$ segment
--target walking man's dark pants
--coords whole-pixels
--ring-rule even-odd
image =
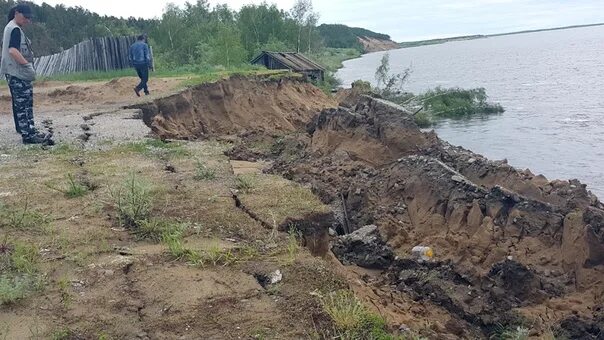
[[[135,89],[137,93],[141,90],[143,90],[145,94],[149,94],[147,84],[149,77],[149,67],[146,63],[145,65],[135,65],[135,68],[138,76],[141,80],[139,84],[137,85]]]
[[[12,98],[13,113],[17,132],[21,133],[24,138],[32,136],[37,132],[34,127],[33,110],[33,89],[32,82],[23,80],[14,76],[6,75]]]

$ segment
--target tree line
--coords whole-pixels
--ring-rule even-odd
[[[52,6],[45,3],[40,5],[28,3],[32,8],[35,18],[33,23],[26,30],[32,41],[36,55],[48,55],[62,51],[84,40],[95,37],[148,34],[150,43],[153,47],[157,62],[168,68],[180,65],[195,65],[199,67],[221,65],[225,67],[237,66],[250,60],[262,50],[314,53],[326,47],[344,47],[362,49],[354,34],[385,38],[390,37],[366,30],[347,27],[343,25],[322,25],[318,27],[319,14],[313,10],[312,0],[297,0],[289,11],[279,9],[276,5],[267,3],[246,5],[236,12],[225,5],[210,6],[208,0],[198,0],[193,3],[187,3],[182,7],[171,4],[167,5],[161,17],[157,19],[119,18],[112,16],[102,16],[80,7]],[[0,0],[0,15],[5,18],[10,8],[18,2],[11,0]]]

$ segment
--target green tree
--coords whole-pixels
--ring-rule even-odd
[[[302,32],[307,23],[309,15],[313,12],[312,0],[296,0],[292,9],[291,10],[291,14],[293,19],[297,26],[297,38],[296,49],[300,53],[301,45]]]

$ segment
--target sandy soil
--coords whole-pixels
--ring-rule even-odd
[[[238,77],[217,83],[202,85],[176,93],[179,79],[156,79],[153,97],[140,99],[129,93],[137,80],[130,78],[83,84],[40,83],[36,99],[37,121],[51,120],[59,145],[50,148],[22,147],[8,114],[0,115],[0,268],[22,279],[37,278],[25,295],[0,306],[0,338],[109,339],[260,339],[345,338],[317,296],[351,287],[367,308],[386,319],[389,332],[408,338],[448,339],[539,338],[601,339],[604,322],[604,205],[578,181],[553,181],[444,143],[433,133],[422,133],[405,111],[382,100],[355,95],[338,103],[312,86],[298,81]],[[141,196],[150,199],[142,221],[123,217],[125,202],[141,202]],[[410,258],[410,249],[419,244],[435,247],[436,260],[422,263]],[[359,240],[348,234],[369,224],[377,225],[378,235]],[[0,280],[0,297],[12,296],[5,279]],[[267,285],[267,278],[279,269],[282,281]],[[178,142],[143,138],[149,134],[166,139],[195,140]],[[84,193],[72,196],[74,183],[85,187]],[[16,261],[11,255],[24,249],[31,250]]]
[[[330,331],[331,323],[312,292],[328,292],[348,287],[342,277],[335,273],[330,263],[302,248],[295,235],[277,231],[287,218],[299,218],[328,210],[308,189],[277,176],[260,173],[267,163],[229,161],[224,154],[238,138],[197,142],[165,142],[143,138],[151,132],[142,119],[141,110],[123,108],[167,96],[180,86],[179,79],[151,80],[152,97],[137,99],[130,91],[136,80],[128,78],[105,82],[72,84],[48,83],[36,86],[36,117],[38,124],[51,119],[58,145],[47,148],[21,145],[8,112],[0,116],[0,298],[17,300],[0,303],[0,339],[291,339],[316,337]],[[150,239],[120,222],[118,199],[133,178],[146,190],[141,195],[150,199],[149,223],[163,223],[178,228],[185,252],[181,253],[169,247],[159,234]],[[33,277],[37,283],[25,285],[25,295],[15,299],[5,275],[19,275],[17,280]],[[27,270],[18,271],[13,256],[19,247],[32,250],[27,259]],[[261,280],[278,270],[282,273],[282,280],[271,285]],[[85,188],[83,196],[71,197],[68,193],[73,183]],[[233,194],[252,209],[244,209],[236,204]],[[271,223],[260,223],[258,216]]]

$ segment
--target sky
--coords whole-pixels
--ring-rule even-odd
[[[502,33],[524,30],[556,27],[604,22],[604,0],[412,0],[313,0],[314,10],[320,13],[320,23],[336,23],[365,28],[390,35],[393,40],[400,42],[466,35]],[[98,14],[127,17],[131,16],[147,18],[160,17],[167,2],[159,0],[33,0],[38,4],[45,2],[52,5],[61,4],[68,6],[80,6]],[[232,9],[238,9],[243,5],[251,3],[261,4],[262,0],[228,0],[220,1],[210,0],[211,5],[227,3]],[[280,9],[290,10],[295,0],[267,0],[268,3],[275,3]],[[187,0],[172,0],[176,5],[183,5]]]

